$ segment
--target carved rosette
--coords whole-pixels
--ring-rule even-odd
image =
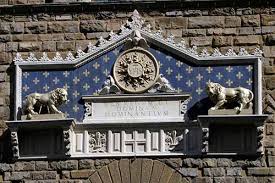
[[[209,142],[209,128],[202,128],[202,153],[208,153],[209,149],[209,144],[208,146]]]
[[[159,66],[157,61],[153,55],[149,52],[141,48],[134,48],[125,51],[119,56],[114,65],[113,73],[115,81],[120,88],[129,93],[140,93],[145,91],[152,87],[158,78],[159,74]]]
[[[166,135],[165,140],[165,145],[166,143],[165,147],[166,151],[173,151],[177,145],[178,145],[181,140],[183,140],[183,134],[181,133],[179,133],[175,130],[171,130],[173,131],[167,131],[165,137]]]
[[[180,111],[181,109],[181,114],[184,115],[187,113],[188,106],[187,105],[191,99],[191,97],[186,100],[182,101],[181,100]]]
[[[70,156],[71,154],[71,140],[70,142],[71,134],[70,129],[66,130],[63,131],[64,146],[65,150],[65,154],[66,156]]]
[[[85,115],[84,113],[85,117],[93,116],[92,115],[92,102],[85,102],[84,107],[85,105]]]
[[[18,136],[17,131],[12,131],[11,134],[11,141],[12,151],[13,157],[14,159],[18,159],[19,157],[19,149]]]
[[[107,151],[107,144],[106,146],[107,141],[106,137],[106,133],[103,133],[98,131],[96,132],[89,132],[90,139],[89,142],[89,151],[92,153],[103,153]]]
[[[263,145],[264,131],[264,127],[262,126],[258,127],[257,128],[257,153],[263,153]]]

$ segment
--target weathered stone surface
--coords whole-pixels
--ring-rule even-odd
[[[266,82],[267,88],[272,90],[275,89],[275,77],[270,77],[266,79]]]
[[[171,167],[175,168],[176,169],[180,168],[182,165],[182,159],[180,158],[168,158],[170,159],[159,160],[170,166]]]
[[[156,18],[155,20],[155,24],[157,29],[162,28],[171,28],[172,23],[171,22],[173,18],[167,17],[159,17],[161,18]]]
[[[112,20],[108,22],[107,25],[107,30],[108,32],[112,30],[112,31],[116,32],[120,30],[120,28],[123,23],[122,24],[121,20]]]
[[[14,171],[14,164],[0,163],[0,172],[9,172]]]
[[[21,51],[31,52],[32,51],[40,51],[42,47],[42,43],[40,42],[21,42],[20,41],[18,50]]]
[[[137,159],[131,163],[130,166],[130,167],[131,183],[138,183],[140,182],[141,168],[142,163],[142,159]]]
[[[167,166],[164,166],[163,171],[160,178],[160,182],[158,183],[167,183],[170,179],[172,175],[174,172],[175,171],[171,168]]]
[[[171,177],[169,181],[169,183],[180,183],[182,179],[181,173],[180,175],[178,172],[174,172]]]
[[[58,21],[56,22],[48,22],[48,32],[51,33],[76,33],[80,31],[79,24],[79,22],[77,21]]]
[[[250,175],[262,176],[275,175],[275,168],[261,167],[257,167],[255,168],[248,168],[247,170],[247,174]]]
[[[275,45],[275,34],[271,34],[273,35],[269,35],[266,37],[266,41],[267,45]]]
[[[92,183],[102,183],[102,182],[97,172],[96,172],[90,176],[89,181]]]
[[[233,37],[229,36],[215,36],[213,39],[213,46],[217,47],[226,46],[232,46],[233,44]]]
[[[225,27],[240,27],[241,25],[241,18],[237,16],[226,16],[225,19]]]
[[[163,169],[165,165],[166,164],[164,164],[159,161],[154,161],[152,171],[150,182],[151,183],[158,182],[160,181],[161,173],[162,171],[163,173]]]
[[[194,181],[194,183],[213,183],[212,178],[208,177],[197,177],[193,179]]]
[[[232,166],[232,160],[230,159],[224,158],[220,158],[218,159],[217,160],[217,166],[220,167],[228,167]]]
[[[224,27],[225,24],[224,23],[225,20],[224,17],[220,16],[214,16],[216,17],[208,16],[203,16],[201,17],[190,17],[188,20],[188,28],[201,28],[220,27]]]
[[[102,32],[106,31],[106,27],[107,27],[105,22],[100,20],[91,20],[89,21],[81,21],[80,26],[81,33],[82,32],[86,33],[89,32]]]
[[[275,167],[275,156],[268,156],[268,166],[273,167]]]
[[[260,15],[243,15],[245,16],[241,16],[242,22],[242,26],[260,26]]]
[[[78,161],[76,160],[68,160],[66,161],[54,161],[49,163],[49,168],[53,170],[77,170],[78,168]]]
[[[197,177],[198,175],[198,169],[196,168],[180,168],[179,172],[184,176],[189,177]]]
[[[203,167],[216,167],[217,165],[217,160],[213,158],[206,158],[202,160],[202,163]]]
[[[16,180],[31,179],[31,175],[30,172],[10,172],[12,173],[8,172],[5,172],[4,175],[4,180],[12,180],[10,181]]]
[[[211,46],[212,44],[212,37],[191,37],[190,40],[190,46]]]
[[[94,163],[94,165],[96,169],[100,169],[102,167],[111,163],[113,161],[109,159],[96,159]]]
[[[247,36],[239,36],[234,39],[234,44],[239,46],[250,45],[259,45],[261,42],[261,37],[256,35],[251,35]]]
[[[257,177],[237,177],[235,181],[235,183],[247,183],[258,182],[256,178]]]
[[[229,176],[241,176],[242,174],[242,168],[237,167],[235,168],[226,168],[226,175]]]
[[[95,169],[94,164],[94,160],[88,159],[82,159],[80,160],[79,161],[79,169],[93,169],[94,170]]]
[[[46,41],[42,43],[42,51],[49,52],[55,52],[56,50],[56,42],[52,41]]]
[[[18,43],[16,42],[8,42],[6,45],[6,51],[9,52],[16,52],[18,49]]]
[[[225,176],[226,172],[225,174],[225,169],[223,168],[204,168],[203,171],[203,175],[205,176],[218,177]]]
[[[35,170],[35,162],[33,161],[29,162],[16,162],[14,167],[15,171],[31,171]]]
[[[22,22],[17,22],[15,23],[16,22],[10,24],[11,32],[11,33],[15,34],[13,33],[23,33],[24,31],[24,23]]]
[[[6,34],[10,33],[11,29],[10,28],[10,24],[8,23],[1,23],[0,26],[0,34]]]
[[[103,183],[112,183],[112,179],[111,179],[109,171],[107,166],[105,166],[101,168],[98,172],[99,175]]]
[[[122,159],[119,161],[119,165],[121,174],[122,183],[127,183],[131,181],[130,174],[130,164],[129,159]]]
[[[262,25],[267,26],[274,26],[275,24],[275,15],[262,15],[261,17],[262,21]]]
[[[202,160],[201,159],[187,158],[185,159],[184,159],[182,163],[183,163],[184,166],[191,167],[196,167],[201,168],[202,166]]]
[[[94,171],[95,170],[73,170],[72,172],[71,170],[71,175],[70,177],[74,179],[85,179],[90,177]]]
[[[112,178],[113,183],[121,183],[121,178],[119,168],[118,161],[114,161],[108,165],[110,174]]]
[[[0,35],[0,42],[4,43],[7,42],[11,41],[11,35]]]
[[[188,22],[187,18],[183,17],[175,17],[175,19],[174,17],[172,22],[171,20],[171,28],[175,28],[176,29],[181,28],[186,29],[188,24]]]
[[[115,18],[115,13],[110,11],[99,11],[101,12],[97,12],[96,15],[96,19],[103,20]]]
[[[182,30],[183,34],[182,32],[183,36],[205,36],[206,34],[206,29],[186,29]]]
[[[214,183],[235,183],[235,178],[233,177],[214,177]]]
[[[39,171],[44,170],[48,170],[48,162],[46,161],[36,161],[35,164],[35,170]]]
[[[56,44],[57,50],[60,51],[74,51],[75,49],[75,42],[73,41],[58,41]]]
[[[64,37],[66,41],[67,40],[84,40],[85,39],[85,35],[82,33],[65,33]]]
[[[25,25],[25,33],[33,33],[31,34],[46,33],[47,31],[47,22],[26,22]]]
[[[151,175],[153,164],[153,160],[147,159],[143,159],[142,164],[141,180],[141,182],[148,183],[149,183]]]

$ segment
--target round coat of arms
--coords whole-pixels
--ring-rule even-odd
[[[145,91],[149,89],[156,81],[158,77],[159,73],[159,66],[157,61],[153,55],[149,52],[143,49],[139,48],[134,48],[125,51],[119,56],[114,65],[113,72],[114,78],[116,82],[119,87],[127,92],[132,93],[140,93]]]

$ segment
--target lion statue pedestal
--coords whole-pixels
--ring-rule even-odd
[[[41,120],[56,119],[66,119],[66,118],[65,114],[61,113],[62,114],[35,114],[31,116],[31,120]],[[29,119],[28,115],[22,115],[21,118],[21,120],[29,120]]]
[[[242,115],[249,114],[253,114],[253,110],[252,107],[248,109],[244,109],[238,113],[239,112],[235,110],[237,109],[221,109],[213,110],[209,109],[208,111],[208,115],[235,115],[237,114]]]

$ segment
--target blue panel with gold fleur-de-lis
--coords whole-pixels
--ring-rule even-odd
[[[69,102],[62,106],[61,106],[60,110],[64,112],[69,117],[77,119],[77,121],[81,122],[84,116],[84,108],[83,101],[81,101],[81,96],[94,94],[97,90],[101,88],[106,78],[112,71],[112,67],[119,54],[123,51],[122,47],[118,47],[78,68],[69,70],[27,71],[23,71],[22,84],[22,99],[24,100],[27,95],[34,92],[45,93],[60,87],[67,88],[69,95]],[[192,98],[189,104],[189,116],[191,119],[198,114],[205,114],[207,110],[205,106],[207,102],[207,96],[205,90],[206,83],[210,81],[219,83],[227,87],[236,87],[241,86],[249,89],[253,89],[253,65],[241,65],[205,66],[197,66],[191,65],[166,52],[161,51],[156,48],[150,48],[149,50],[156,58],[160,64],[160,71],[171,84],[175,88],[180,92],[187,92],[191,94]]]

